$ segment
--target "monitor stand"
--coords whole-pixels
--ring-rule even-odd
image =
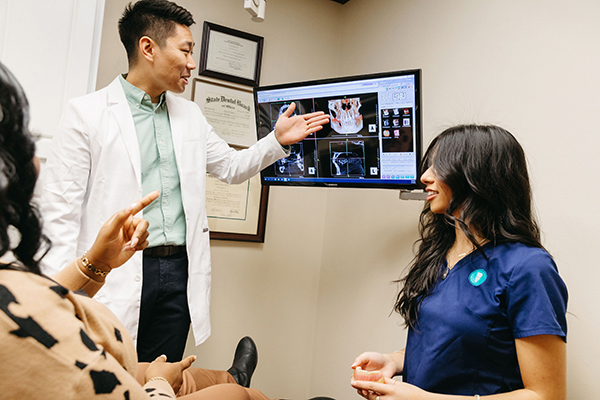
[[[427,196],[428,196],[427,192],[426,192],[422,190],[400,190],[400,193],[399,198],[402,200],[418,200],[422,201],[426,200]]]

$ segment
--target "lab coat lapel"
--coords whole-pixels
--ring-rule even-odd
[[[126,149],[136,175],[137,182],[141,187],[141,161],[140,150],[133,118],[119,78],[117,78],[108,86],[108,102],[109,108],[114,115],[120,129],[120,135],[125,143]]]

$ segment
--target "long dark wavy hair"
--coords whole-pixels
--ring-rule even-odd
[[[31,204],[38,173],[38,169],[34,162],[35,146],[33,138],[28,129],[29,121],[29,108],[27,99],[21,86],[13,75],[4,65],[0,62],[0,257],[12,250],[15,257],[22,265],[14,263],[8,264],[0,264],[0,268],[23,269],[40,274],[38,252],[43,242],[49,244],[48,239],[43,235],[37,209]],[[11,226],[19,234],[17,247],[11,248]]]
[[[421,302],[431,291],[440,277],[441,268],[447,253],[456,240],[456,225],[462,230],[478,251],[483,252],[476,238],[477,234],[495,245],[508,242],[520,242],[534,247],[543,248],[540,239],[540,231],[532,210],[531,190],[524,151],[513,135],[504,129],[494,125],[460,125],[445,130],[432,141],[423,159],[423,172],[431,166],[436,178],[446,184],[451,189],[452,197],[444,214],[433,214],[427,202],[420,216],[418,248],[407,275],[398,281],[403,284],[393,309],[402,316],[407,327],[415,328],[418,323],[418,313]]]

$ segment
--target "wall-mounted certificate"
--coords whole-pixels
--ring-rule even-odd
[[[259,82],[263,43],[264,39],[262,37],[211,23],[204,22],[199,68],[199,74],[251,86],[258,86]]]
[[[256,176],[241,184],[229,185],[207,174],[206,197],[206,206],[211,239],[234,240],[241,241],[264,242],[268,196],[268,187],[260,185],[260,177]]]
[[[256,176],[241,184],[229,186],[207,173],[206,196],[206,205],[211,239],[264,242],[268,196],[268,186],[261,186],[260,176]],[[217,134],[229,144],[238,148],[250,147],[257,139],[255,110],[252,89],[243,86],[203,77],[194,79],[192,91],[192,100],[198,104],[209,124],[213,126]]]
[[[207,78],[195,78],[192,90],[192,100],[198,104],[207,120],[215,129],[216,133],[230,145],[248,147],[255,143],[257,139],[255,108],[252,90],[248,87],[222,82]]]

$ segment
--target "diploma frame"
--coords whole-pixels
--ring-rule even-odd
[[[220,223],[211,225],[211,219],[216,217],[209,217],[210,239],[264,243],[269,190],[269,186],[261,186],[260,181],[260,176],[255,176],[248,181],[248,199],[260,196],[257,202],[248,202],[246,206],[247,215],[252,215],[251,220],[242,220],[230,219],[226,224]],[[246,101],[254,101],[251,89],[230,83],[203,77],[194,79],[191,100],[198,104],[204,114],[206,103],[206,93],[213,93],[219,96],[223,95]],[[220,135],[230,146],[238,150],[248,147],[255,143],[257,138],[256,123],[256,112],[252,106],[249,118],[251,126],[248,136],[240,137]],[[210,120],[211,115],[205,115],[208,121],[215,129],[218,135],[221,127]],[[207,212],[210,207],[209,200],[207,195]],[[216,229],[213,225],[219,225]],[[222,218],[216,216],[217,220]],[[229,219],[224,216],[222,219]],[[254,226],[255,219],[257,223]]]
[[[210,240],[221,240],[240,241],[251,242],[264,243],[266,223],[267,208],[268,204],[269,186],[260,186],[260,200],[258,222],[256,229],[256,233],[252,234],[218,231],[210,231]]]
[[[214,127],[218,135],[224,139],[229,144],[238,147],[249,147],[255,143],[257,139],[256,113],[252,88],[228,82],[220,81],[212,78],[201,77],[193,79],[192,93],[191,100],[199,106],[210,124]],[[240,100],[245,103],[250,109],[249,119],[245,121],[250,127],[246,130],[237,129],[234,131],[231,127],[227,129],[210,120],[211,116],[206,108],[207,94],[211,94],[217,97],[224,96],[232,101],[236,102]],[[210,105],[218,104],[214,102]]]
[[[245,85],[254,87],[259,85],[261,64],[262,60],[262,53],[264,38],[252,34],[204,21],[199,67],[198,71],[199,75],[203,75]],[[222,38],[230,38],[233,42],[238,41],[240,46],[243,47],[250,41],[256,46],[256,51],[251,53],[251,55],[238,53],[238,54],[225,55],[238,58],[225,66],[221,59],[220,63],[224,65],[220,70],[211,69],[211,65],[213,65],[219,55],[217,49],[210,45],[211,41],[211,33],[218,32]],[[242,73],[238,72],[239,66],[242,66]],[[241,43],[238,39],[242,39]]]

